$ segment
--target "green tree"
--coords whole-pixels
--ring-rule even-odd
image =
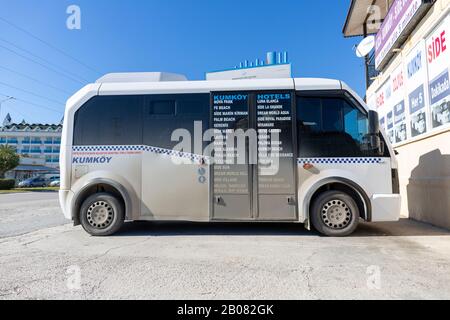
[[[4,177],[6,172],[11,170],[18,166],[19,164],[20,158],[13,148],[7,145],[0,145],[0,179]]]

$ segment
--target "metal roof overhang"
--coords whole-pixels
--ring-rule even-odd
[[[390,4],[392,4],[393,0],[351,0],[350,8],[349,9],[343,31],[344,36],[347,37],[361,36],[365,35],[365,26],[370,15],[368,11],[370,6],[379,6],[381,15],[380,20],[382,21],[376,21],[381,23],[387,14],[388,9]],[[374,30],[367,30],[367,34],[373,34],[378,32],[378,29]]]

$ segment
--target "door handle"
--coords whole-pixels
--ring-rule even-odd
[[[221,204],[222,202],[222,197],[218,196],[216,196],[215,199],[215,203],[217,204]]]
[[[295,205],[295,201],[294,197],[287,197],[287,201],[288,205]]]

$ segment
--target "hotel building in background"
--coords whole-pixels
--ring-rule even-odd
[[[15,178],[19,180],[42,173],[52,172],[56,172],[59,167],[59,156],[61,140],[62,124],[29,124],[24,120],[20,123],[13,123],[8,114],[0,127],[0,145],[8,145],[14,148],[21,157],[20,164],[14,171],[9,173],[7,177]]]
[[[352,0],[343,32],[345,37],[375,35],[375,49],[365,58],[367,87],[366,100],[370,108],[379,111],[381,125],[398,153],[400,179],[402,199],[402,215],[450,229],[450,39],[450,0]]]

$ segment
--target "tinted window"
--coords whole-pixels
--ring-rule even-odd
[[[144,100],[143,96],[98,96],[91,99],[76,112],[74,128],[74,145],[138,145],[142,143],[142,109]]]
[[[374,156],[373,151],[368,151],[367,137],[368,129],[368,123],[367,116],[355,106],[351,104],[343,97],[303,97],[299,96],[297,99],[297,119],[299,150],[300,157],[343,157]]]
[[[143,142],[146,145],[169,149],[171,149],[180,142],[171,140],[172,134],[176,129],[185,129],[190,132],[192,139],[191,150],[184,150],[187,152],[194,152],[193,146],[194,132],[194,122],[198,121],[202,123],[202,133],[209,128],[209,94],[175,94],[171,95],[161,95],[147,96],[144,109]],[[202,146],[205,146],[205,141]]]
[[[175,100],[163,100],[161,101],[155,100],[149,102],[149,114],[157,116],[158,115],[169,115],[174,116],[175,114]]]
[[[187,98],[187,96],[181,97],[181,99],[177,99],[176,107],[176,111],[178,116],[183,115],[195,115],[199,116],[204,115],[208,115],[208,107],[205,111],[205,105],[206,99],[209,99],[209,94],[207,98],[207,96],[200,97],[202,96]]]
[[[194,126],[194,121],[202,121],[202,134],[209,126],[209,94],[177,94],[172,95],[125,96],[98,96],[91,99],[76,112],[74,128],[74,145],[138,145],[142,144],[169,149],[179,143],[171,140],[172,131],[182,128],[189,130],[193,138]]]

